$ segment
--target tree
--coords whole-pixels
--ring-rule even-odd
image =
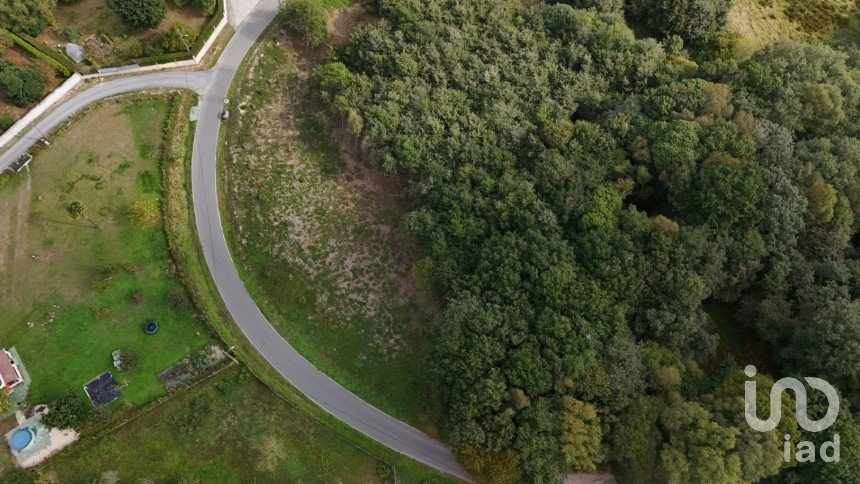
[[[807,217],[808,222],[812,224],[822,224],[832,221],[834,214],[834,208],[837,202],[837,193],[833,186],[826,183],[815,183],[806,190],[805,195],[809,203]]]
[[[624,6],[624,0],[563,0],[562,3],[568,4],[577,9],[583,9],[594,8],[601,12],[616,13],[621,12]]]
[[[190,51],[192,45],[196,39],[196,35],[183,23],[180,21],[176,21],[171,24],[167,32],[162,39],[162,42],[165,52],[176,52],[184,50]]]
[[[56,0],[5,0],[0,3],[0,25],[13,32],[23,32],[33,36],[39,35],[46,27],[54,22],[53,11],[56,6]]]
[[[666,430],[668,439],[661,452],[661,462],[668,474],[670,482],[739,482],[741,474],[740,456],[736,453],[736,439],[739,432],[737,428],[723,426],[713,421],[711,414],[698,403],[690,402],[680,402],[665,409],[660,421]]]
[[[11,98],[16,105],[23,106],[28,105],[40,99],[46,83],[45,79],[38,74],[35,70],[25,67],[19,67],[13,65],[7,61],[0,61],[0,86],[5,94]]]
[[[601,447],[602,434],[600,420],[595,409],[592,405],[578,400],[570,396],[563,396],[562,401],[561,446],[561,451],[568,466],[575,471],[592,471],[596,469],[596,464],[603,460],[603,453]]]
[[[139,29],[147,29],[157,27],[165,17],[167,12],[167,6],[165,0],[108,0],[108,4],[126,24]]]
[[[631,4],[631,9],[634,15],[642,19],[662,37],[677,35],[686,40],[693,40],[700,39],[711,33],[721,29],[726,23],[731,5],[731,0],[634,0]]]
[[[135,226],[142,228],[150,228],[154,226],[158,223],[161,214],[158,201],[150,197],[141,197],[136,199],[128,206],[127,213],[130,220]]]
[[[74,390],[70,390],[52,403],[49,407],[49,412],[45,414],[42,420],[45,425],[51,428],[65,429],[68,428],[78,428],[86,419],[89,411],[89,407],[80,394]]]
[[[327,41],[328,37],[328,30],[325,11],[319,3],[308,0],[298,0],[288,3],[285,12],[285,22],[288,28],[292,30],[304,38],[309,47],[318,47]]]
[[[459,448],[458,456],[462,463],[472,472],[479,476],[486,482],[505,484],[517,482],[522,475],[519,465],[520,458],[516,452],[509,450],[498,452],[491,452],[474,445],[466,445]]]
[[[644,483],[657,482],[659,474],[659,454],[662,442],[662,438],[657,427],[657,423],[660,413],[659,400],[653,397],[641,397],[636,400],[621,414],[610,435],[610,454],[616,474],[625,482]]]
[[[73,219],[78,219],[82,217],[92,224],[95,229],[99,230],[101,229],[86,213],[87,208],[82,202],[78,201],[72,201],[67,205],[66,209],[69,216]]]

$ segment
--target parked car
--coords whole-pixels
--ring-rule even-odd
[[[229,111],[227,110],[223,110],[221,114],[221,119],[224,120],[228,120],[229,118]]]

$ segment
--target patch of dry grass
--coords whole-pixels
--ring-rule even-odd
[[[230,101],[239,114],[231,122],[225,167],[230,233],[235,251],[245,271],[247,284],[266,314],[296,347],[338,381],[399,417],[431,429],[423,361],[425,329],[435,308],[432,297],[417,289],[412,274],[417,244],[398,227],[401,218],[411,207],[403,195],[404,182],[396,176],[369,167],[356,159],[349,145],[337,146],[330,140],[337,127],[328,123],[314,89],[310,74],[316,61],[314,53],[293,49],[288,38],[264,41],[254,54],[237,95]]]

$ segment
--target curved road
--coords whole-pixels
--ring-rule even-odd
[[[278,0],[261,0],[239,26],[214,68],[204,72],[176,71],[148,74],[101,82],[74,96],[49,113],[0,156],[0,172],[6,168],[37,141],[43,133],[49,133],[76,112],[96,101],[122,93],[149,89],[188,88],[199,93],[201,101],[201,109],[194,140],[192,160],[192,193],[198,233],[208,267],[220,294],[234,319],[248,339],[267,361],[297,389],[328,412],[362,433],[399,452],[433,468],[458,478],[467,479],[466,474],[445,445],[371,406],[318,370],[295,350],[269,323],[246,290],[231,257],[219,214],[216,165],[221,110],[231,82],[239,64],[277,12]]]

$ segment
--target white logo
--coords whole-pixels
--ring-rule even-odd
[[[759,432],[768,432],[776,428],[782,417],[782,392],[791,389],[796,399],[796,418],[799,426],[809,432],[820,432],[832,426],[838,416],[840,405],[839,398],[835,388],[823,379],[812,377],[803,378],[810,387],[825,394],[828,401],[827,412],[823,418],[811,421],[807,412],[807,390],[801,381],[787,376],[775,382],[770,391],[770,413],[767,420],[758,419],[757,411],[756,380],[747,380],[744,385],[745,417],[750,427]],[[820,449],[822,461],[830,462],[839,462],[839,435],[835,433],[833,442],[823,442]],[[802,441],[797,444],[796,458],[800,462],[815,462],[815,444],[809,441]],[[784,453],[786,462],[790,462],[790,434],[785,434],[786,439]],[[749,378],[755,377],[757,370],[755,366],[749,365],[743,370]]]

